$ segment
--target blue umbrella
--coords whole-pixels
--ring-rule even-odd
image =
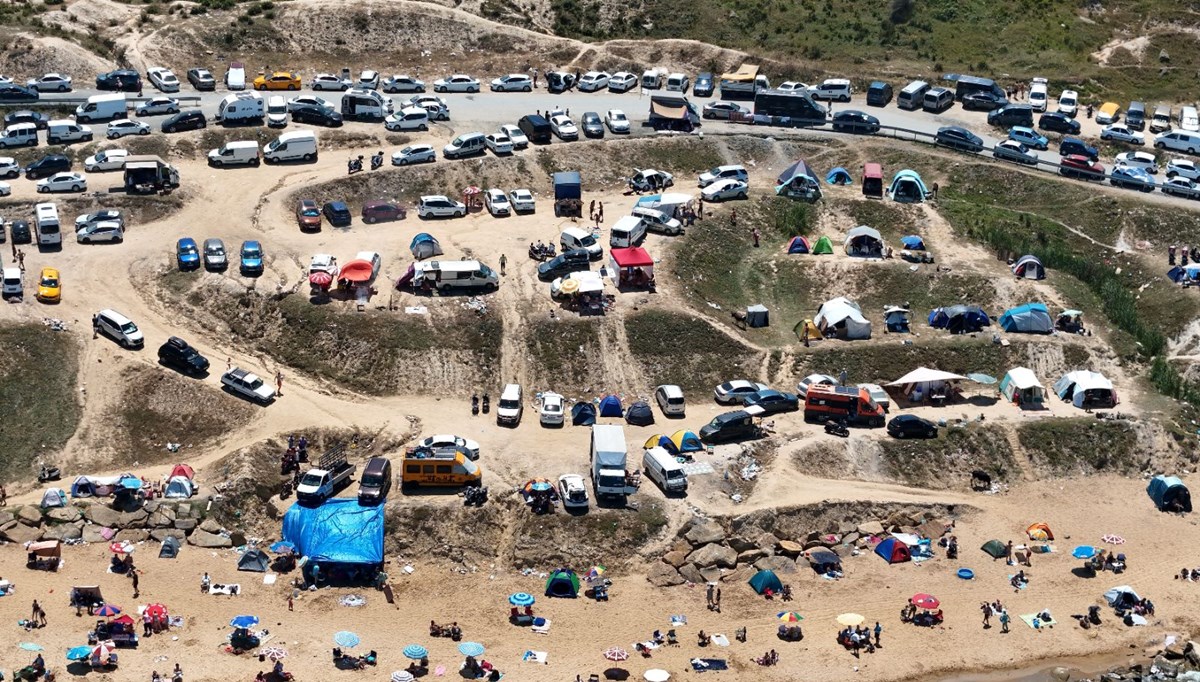
[[[533,483],[531,489],[535,491],[547,491],[552,490],[552,486],[549,482],[543,481],[540,481]]]
[[[510,595],[509,600],[510,604],[520,607],[530,606],[535,603],[535,597],[528,593],[521,592]]]
[[[482,644],[475,642],[464,642],[458,645],[458,651],[465,656],[480,656],[484,653],[485,648]]]
[[[28,642],[23,642],[19,644],[19,648],[23,650],[34,652],[39,652],[44,650],[43,646],[39,644]]]
[[[1098,553],[1095,547],[1085,545],[1076,547],[1072,552],[1072,556],[1078,559],[1089,559],[1093,557]]]
[[[403,655],[407,658],[414,660],[419,660],[428,657],[428,651],[425,647],[418,644],[409,644],[403,650]]]
[[[92,650],[92,646],[77,646],[68,650],[66,654],[66,659],[74,661],[87,659],[90,655]]]
[[[243,629],[253,627],[259,623],[259,617],[252,615],[239,615],[230,620],[230,626],[236,628],[241,628]]]
[[[142,481],[136,477],[130,476],[119,479],[119,485],[124,488],[131,490],[140,490],[142,487]]]
[[[94,611],[95,615],[103,617],[112,617],[122,614],[122,609],[118,606],[109,604],[105,604]]]
[[[347,631],[340,631],[335,634],[333,638],[336,644],[342,647],[351,648],[357,646],[360,642],[360,638],[354,633]]]
[[[296,548],[295,544],[290,541],[284,540],[276,542],[269,547],[270,551],[275,553],[290,552],[295,552],[297,548]]]

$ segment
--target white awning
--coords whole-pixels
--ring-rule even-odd
[[[891,386],[900,386],[917,383],[925,383],[939,381],[962,380],[966,380],[967,377],[934,369],[919,367],[896,380],[886,385]]]

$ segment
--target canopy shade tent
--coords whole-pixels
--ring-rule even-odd
[[[417,234],[410,243],[410,251],[414,257],[419,260],[439,255],[443,255],[443,251],[437,239],[428,233],[421,232]]]
[[[330,498],[318,507],[309,507],[295,503],[287,511],[283,520],[283,537],[295,544],[300,554],[314,561],[334,563],[378,564],[383,561],[384,505],[362,507],[355,498]]]
[[[1189,491],[1180,478],[1173,476],[1157,475],[1151,481],[1147,488],[1147,492],[1160,511],[1192,512],[1192,504]]]
[[[623,417],[624,411],[620,400],[617,396],[609,394],[603,397],[599,404],[599,417]]]
[[[894,306],[884,309],[884,315],[885,325],[888,332],[893,333],[909,333],[910,329],[910,311],[904,308]]]
[[[911,560],[911,553],[907,545],[900,540],[894,537],[889,537],[878,544],[875,549],[875,553],[890,564],[906,562]]]
[[[1028,279],[1040,280],[1045,278],[1045,268],[1040,259],[1033,255],[1025,255],[1015,261],[1012,267],[1012,271],[1016,276]]]
[[[811,246],[809,240],[803,236],[795,236],[789,240],[785,251],[789,254],[806,254],[811,252]]]
[[[653,271],[654,261],[647,251],[641,247],[633,247],[629,248],[614,248],[610,250],[610,262],[609,275],[617,287],[629,284],[641,284],[647,281],[653,281]]]
[[[943,308],[937,308],[932,311],[927,319],[931,327],[939,329],[947,329],[953,334],[974,333],[991,324],[987,314],[979,306],[971,305],[955,305]]]
[[[1030,303],[1012,308],[1004,312],[999,319],[999,324],[1004,331],[1016,333],[1050,333],[1053,329],[1053,322],[1045,305],[1041,303]]]
[[[1072,309],[1061,311],[1056,317],[1054,323],[1056,329],[1069,333],[1080,333],[1083,329],[1082,319],[1083,311]]]
[[[754,589],[757,594],[763,594],[769,590],[774,594],[780,592],[783,586],[781,581],[773,571],[767,570],[761,570],[749,579],[748,584]]]
[[[1045,395],[1045,389],[1031,369],[1021,367],[1017,367],[1009,370],[1004,376],[1000,383],[1000,391],[1006,400],[1021,406],[1032,405],[1039,405],[1043,402]]]
[[[852,178],[849,172],[844,167],[836,167],[827,172],[825,179],[828,184],[837,185],[848,185],[852,184]]]
[[[928,194],[925,184],[919,175],[914,170],[905,169],[900,171],[894,176],[888,191],[894,201],[902,203],[920,203],[924,201]]]
[[[1082,409],[1094,407],[1115,407],[1119,402],[1117,394],[1110,380],[1100,373],[1083,370],[1078,370],[1067,373],[1054,384],[1054,391],[1062,400],[1071,402],[1074,406]]]
[[[811,254],[816,255],[833,255],[832,241],[826,236],[820,236],[812,246]]]
[[[924,367],[918,367],[896,380],[887,384],[889,386],[906,386],[912,384],[926,384],[936,382],[943,382],[957,380],[966,380],[967,377],[953,373]]]
[[[900,238],[901,243],[905,249],[914,250],[925,250],[925,244],[923,238],[917,235],[907,235]]]
[[[646,426],[654,423],[654,416],[650,405],[642,400],[631,405],[626,412],[625,416],[627,423],[637,426]]]
[[[844,247],[847,254],[852,256],[877,258],[883,256],[884,243],[881,235],[878,230],[861,224],[848,232],[844,243]]]
[[[589,426],[595,423],[596,417],[596,409],[591,403],[581,402],[576,404],[571,408],[572,424],[578,426]]]
[[[1108,590],[1103,595],[1107,603],[1114,608],[1130,608],[1141,600],[1138,594],[1128,585],[1114,587]]]
[[[789,166],[779,175],[776,181],[775,192],[780,196],[808,201],[815,201],[821,197],[820,182],[816,173],[808,166],[804,160],[800,159]]]
[[[352,283],[363,283],[368,282],[373,278],[374,270],[372,263],[365,260],[357,259],[349,261],[342,266],[338,275],[338,279]]]
[[[813,320],[817,327],[825,337],[834,336],[848,340],[861,339],[869,339],[871,335],[871,323],[862,316],[860,306],[844,297],[837,297],[822,304]]]

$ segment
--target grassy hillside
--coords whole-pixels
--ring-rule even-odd
[[[0,422],[0,482],[19,477],[30,477],[39,458],[51,454],[64,445],[74,432],[80,417],[80,409],[76,397],[78,361],[78,346],[68,334],[55,332],[40,324],[0,326],[0,414],[5,415]]]

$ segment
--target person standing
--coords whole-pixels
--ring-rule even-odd
[[[39,613],[41,609],[40,605],[36,599],[32,601],[31,610],[31,621],[35,626],[39,621]]]
[[[1010,619],[1008,614],[1006,610],[1000,612],[999,618],[1001,625],[1001,633],[1009,633],[1009,623]]]
[[[1009,540],[1007,543],[1004,550],[1004,557],[1007,565],[1013,565],[1013,541]]]
[[[714,610],[719,614],[721,610],[721,590],[719,586],[716,591],[714,606]]]
[[[713,609],[714,598],[715,588],[715,583],[711,582],[707,583],[706,598],[706,605],[709,610]]]
[[[290,612],[294,611],[294,606],[293,597],[290,593],[287,600],[288,610]]]
[[[133,589],[133,598],[136,599],[139,597],[139,571],[136,569],[132,569],[130,572],[130,576],[132,581]]]
[[[881,647],[880,639],[881,637],[882,627],[878,620],[875,624],[873,631],[874,635],[874,642],[876,647],[879,648]]]
[[[730,218],[731,226],[736,227],[737,221],[737,213],[736,207],[731,209]]]
[[[703,221],[704,211],[704,200],[702,194],[698,199],[698,206],[697,215],[699,220]]]
[[[757,249],[760,245],[760,233],[757,227],[752,229],[753,246]]]
[[[0,485],[0,507],[4,507],[7,506],[7,493],[5,487],[2,485]]]
[[[985,601],[980,607],[983,615],[983,629],[990,629],[990,619],[993,613],[991,605]]]
[[[277,371],[275,379],[277,387],[276,395],[282,396],[283,375],[281,371]]]
[[[501,272],[502,276],[506,274],[506,268],[507,260],[505,255],[501,254],[499,261]]]
[[[1175,265],[1176,255],[1176,245],[1173,244],[1168,247],[1168,265]]]
[[[603,223],[604,219],[604,213],[603,202],[597,202],[597,216],[596,221],[598,226]]]
[[[594,199],[590,201],[589,208],[589,220],[595,221],[595,216],[596,202]]]

